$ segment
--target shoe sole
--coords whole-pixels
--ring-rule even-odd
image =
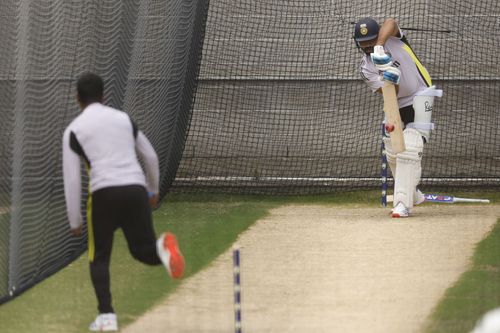
[[[117,327],[111,326],[113,327],[102,327],[97,331],[106,332],[114,332],[118,331],[118,327]]]
[[[118,331],[118,324],[116,321],[114,324],[110,324],[110,323],[98,325],[94,322],[89,326],[89,330],[91,331],[100,332],[105,332]]]
[[[169,262],[170,272],[172,278],[178,279],[182,277],[184,272],[185,264],[184,258],[182,254],[179,249],[177,240],[175,236],[171,233],[166,233],[164,237],[163,244],[164,249],[168,250],[170,254],[170,258]]]

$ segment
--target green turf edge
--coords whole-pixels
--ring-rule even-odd
[[[156,231],[170,230],[175,232],[178,237],[187,262],[186,277],[194,274],[207,265],[220,254],[230,247],[239,234],[268,213],[269,209],[285,204],[311,204],[374,207],[380,206],[380,191],[357,191],[323,195],[287,196],[235,195],[199,194],[172,194],[167,197],[161,208],[154,213]],[[0,322],[1,332],[9,333],[46,332],[88,332],[87,327],[96,314],[96,301],[90,281],[86,253],[69,266],[8,303],[0,306]],[[115,310],[119,316],[120,326],[124,327],[153,306],[161,301],[178,286],[177,282],[168,279],[162,267],[149,267],[136,262],[130,256],[121,232],[116,232],[111,271]],[[491,198],[493,202],[500,202],[500,194],[491,192],[479,193],[452,193],[456,196]]]
[[[484,239],[477,244],[472,258],[470,268],[460,276],[459,280],[451,287],[446,292],[434,309],[423,328],[423,332],[427,333],[470,332],[475,325],[478,319],[488,311],[500,306],[500,220],[499,218],[491,231]]]

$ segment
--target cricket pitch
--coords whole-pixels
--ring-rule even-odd
[[[419,332],[426,319],[447,288],[451,286],[467,268],[475,245],[485,237],[500,216],[500,205],[429,205],[415,207],[412,217],[405,219],[390,219],[387,208],[344,208],[313,205],[288,205],[277,208],[241,235],[237,241],[241,250],[242,322],[244,332]],[[232,271],[231,252],[230,248],[206,269],[183,282],[178,291],[121,332],[234,332]]]

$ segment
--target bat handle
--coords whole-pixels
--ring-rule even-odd
[[[488,199],[484,199],[466,198],[454,198],[454,202],[467,202],[484,203],[490,203],[490,200]]]

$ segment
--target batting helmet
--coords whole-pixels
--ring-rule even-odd
[[[357,43],[374,39],[378,37],[379,29],[379,24],[373,19],[368,17],[359,20],[355,25],[354,34],[354,38]]]

